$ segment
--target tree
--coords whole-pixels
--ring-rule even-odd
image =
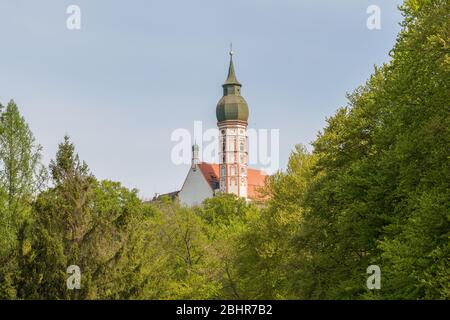
[[[314,160],[304,147],[298,145],[290,157],[286,173],[279,172],[270,177],[264,192],[270,196],[270,200],[260,210],[251,212],[247,217],[244,229],[237,235],[235,250],[234,266],[237,276],[237,287],[241,299],[291,299],[298,298],[299,283],[306,282],[309,275],[305,271],[307,252],[295,245],[297,233],[303,222],[304,211],[304,195],[313,177],[311,170]]]
[[[448,257],[450,256],[450,199],[449,186],[450,168],[448,150],[450,143],[450,114],[447,107],[450,96],[449,22],[450,3],[444,0],[426,1],[411,1],[406,1],[402,8],[405,15],[404,28],[394,49],[386,95],[390,99],[393,109],[381,134],[384,140],[393,140],[386,157],[391,163],[395,161],[398,167],[397,179],[398,185],[391,192],[396,194],[399,200],[395,205],[392,223],[386,230],[386,236],[378,243],[382,254],[386,280],[385,297],[415,299],[419,298],[434,299],[448,299],[450,290],[450,266]]]
[[[349,105],[341,109],[328,120],[328,125],[315,141],[313,155],[318,160],[313,169],[316,177],[306,190],[304,206],[306,211],[299,233],[299,240],[309,248],[312,284],[305,297],[339,299],[366,298],[394,298],[403,299],[448,298],[450,274],[448,270],[449,242],[449,166],[447,149],[450,143],[448,103],[450,90],[448,48],[449,21],[446,16],[450,9],[448,1],[405,1],[402,10],[405,15],[402,31],[392,52],[392,62],[377,69],[365,86],[359,88],[349,96]],[[372,293],[365,287],[366,269],[371,264],[380,265],[382,272],[382,291]]]
[[[0,297],[14,298],[16,294],[16,277],[19,272],[17,264],[17,250],[19,233],[24,224],[30,217],[31,202],[39,189],[45,181],[45,171],[40,163],[41,157],[41,147],[36,144],[34,137],[26,122],[19,112],[17,105],[11,100],[4,111],[0,104],[0,284]]]
[[[249,207],[246,203],[244,199],[238,197],[233,194],[222,193],[215,196],[215,197],[204,200],[201,207],[197,208],[196,212],[207,222],[210,224],[228,224],[232,222],[232,220],[244,218]]]
[[[33,206],[33,210],[35,222],[27,231],[22,269],[27,275],[21,286],[20,297],[31,299],[89,299],[112,298],[138,298],[146,281],[144,258],[149,256],[145,252],[147,246],[145,228],[148,224],[142,202],[138,198],[136,190],[129,191],[118,183],[107,181],[97,181],[84,162],[80,161],[73,145],[67,136],[60,145],[55,160],[51,161],[50,170],[54,187],[40,194]],[[81,269],[82,281],[80,290],[68,290],[66,283],[68,276],[66,270],[71,265],[76,265]]]
[[[220,284],[220,290],[215,298],[226,299],[240,299],[245,297],[245,289],[240,285],[241,277],[237,268],[238,266],[237,262],[240,254],[239,247],[242,235],[246,230],[248,225],[248,221],[258,214],[258,209],[253,205],[248,203],[243,199],[231,194],[222,193],[205,200],[200,207],[196,208],[196,212],[206,223],[206,234],[209,245],[207,249],[207,257],[213,267],[211,271],[214,275],[214,279]]]
[[[219,296],[220,284],[217,280],[215,262],[210,256],[211,244],[207,238],[207,227],[202,219],[191,208],[183,207],[174,201],[155,204],[149,236],[151,240],[151,248],[157,249],[154,261],[157,263],[158,276],[154,276],[151,283],[144,292],[144,297],[149,298],[148,293],[152,294],[151,298],[164,299],[209,299]],[[155,296],[155,283],[160,292]]]

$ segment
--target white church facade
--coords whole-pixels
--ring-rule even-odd
[[[185,180],[180,190],[166,195],[174,199],[178,199],[182,204],[190,206],[201,204],[206,199],[212,197],[219,193],[231,193],[248,201],[263,200],[259,189],[264,186],[267,175],[263,171],[248,167],[248,138],[247,131],[249,112],[247,103],[241,95],[241,85],[237,79],[235,73],[233,59],[233,54],[231,50],[228,76],[223,86],[223,96],[218,103],[216,109],[217,122],[219,133],[219,164],[213,164],[200,161],[198,145],[194,144],[192,148],[192,164]]]

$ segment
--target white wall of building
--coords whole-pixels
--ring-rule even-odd
[[[207,198],[213,197],[213,191],[206,180],[201,171],[198,167],[191,167],[183,186],[178,196],[180,203],[186,205],[190,206],[199,205]]]

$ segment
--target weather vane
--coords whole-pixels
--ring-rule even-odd
[[[231,41],[230,46],[230,53],[229,51],[230,56],[233,56],[234,52],[233,53],[232,43]]]

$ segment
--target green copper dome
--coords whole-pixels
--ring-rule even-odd
[[[234,95],[227,95],[222,97],[218,104],[216,108],[216,115],[218,122],[230,120],[238,120],[248,122],[249,113],[248,106],[246,102],[242,96]]]
[[[237,79],[235,74],[233,62],[232,57],[232,52],[230,52],[230,57],[231,55],[229,70],[227,79],[223,85],[223,96],[218,103],[216,109],[216,115],[218,122],[229,121],[248,121],[249,113],[248,105],[244,98],[240,95],[241,85]]]

